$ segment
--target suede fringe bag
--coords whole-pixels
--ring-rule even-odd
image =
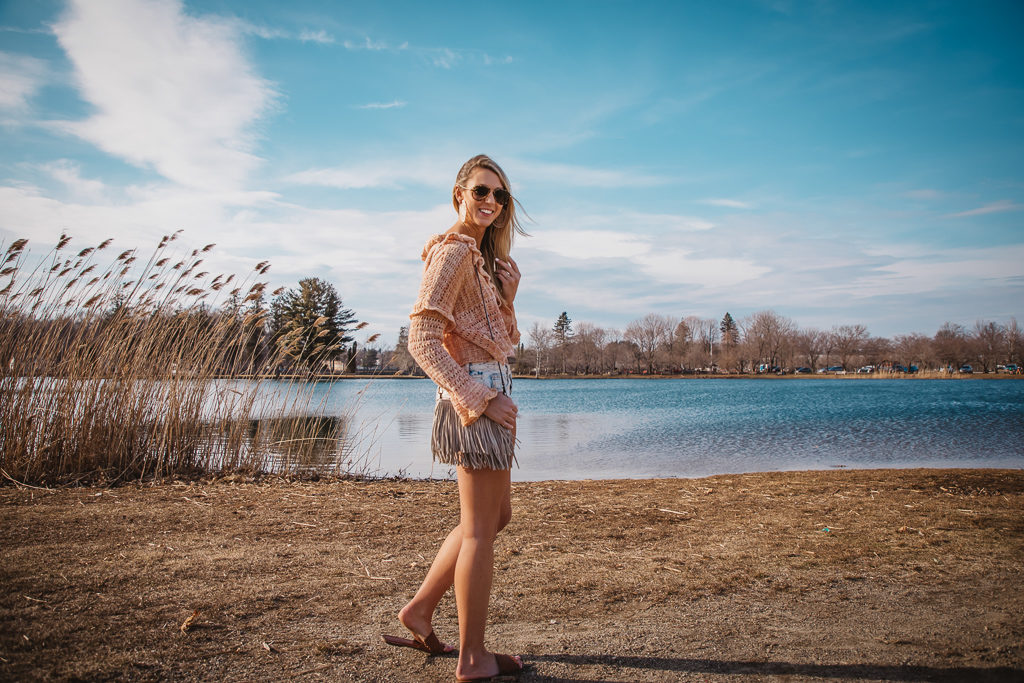
[[[463,425],[449,398],[443,398],[441,392],[435,406],[431,445],[435,461],[445,464],[461,466],[471,469],[510,469],[515,457],[514,452],[515,440],[511,431],[500,425],[485,415],[481,416],[467,427]],[[494,337],[479,274],[474,268],[490,336]],[[508,396],[510,387],[506,387],[505,372],[500,363],[495,362],[501,381],[501,392]]]

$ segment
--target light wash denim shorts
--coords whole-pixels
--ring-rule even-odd
[[[512,381],[508,364],[492,361],[488,362],[474,362],[463,365],[473,380],[506,395],[511,396]],[[450,394],[438,385],[437,401],[450,400]]]

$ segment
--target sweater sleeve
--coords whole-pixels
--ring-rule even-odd
[[[445,328],[454,324],[454,309],[467,272],[473,268],[471,251],[466,244],[457,240],[437,245],[428,255],[418,299],[412,311],[408,345],[409,352],[427,375],[452,396],[452,404],[464,425],[469,425],[481,416],[497,391],[472,380],[466,370],[459,365],[443,345]]]
[[[434,311],[424,311],[411,317],[408,345],[408,351],[428,376],[449,393],[454,408],[464,426],[471,424],[482,416],[490,400],[497,395],[497,391],[472,380],[467,371],[455,361],[444,347],[442,342],[446,320]]]

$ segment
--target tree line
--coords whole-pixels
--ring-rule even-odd
[[[769,309],[738,320],[727,311],[721,320],[691,316],[679,318],[651,313],[629,323],[623,330],[602,327],[588,322],[575,322],[563,311],[551,327],[536,321],[528,331],[516,357],[517,371],[540,375],[563,374],[606,374],[749,373],[815,371],[831,367],[850,372],[867,367],[880,371],[898,371],[913,368],[957,371],[967,365],[980,372],[994,372],[1000,366],[1022,365],[1022,329],[1014,317],[1005,324],[980,320],[971,328],[947,321],[932,336],[914,332],[889,338],[872,336],[864,324],[839,325],[827,330],[799,327],[794,321]]]

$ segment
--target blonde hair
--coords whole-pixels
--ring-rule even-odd
[[[513,231],[523,236],[528,236],[515,214],[515,205],[517,201],[511,194],[509,179],[500,166],[489,157],[481,154],[474,157],[465,162],[458,173],[452,192],[453,207],[459,212],[459,202],[457,194],[457,188],[464,186],[476,168],[483,168],[494,172],[499,178],[504,189],[510,193],[509,201],[485,232],[480,248],[484,261],[484,267],[498,289],[502,290],[501,282],[495,276],[494,259],[508,260],[513,240]]]

